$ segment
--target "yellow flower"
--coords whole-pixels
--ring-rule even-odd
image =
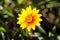
[[[22,9],[21,14],[18,14],[19,17],[16,19],[18,19],[17,24],[22,25],[20,26],[22,29],[26,28],[29,32],[31,29],[35,30],[35,26],[40,26],[40,23],[38,23],[42,21],[42,19],[40,18],[42,15],[43,14],[38,14],[39,12],[40,11],[35,8],[32,9],[31,6],[27,7],[26,9]]]

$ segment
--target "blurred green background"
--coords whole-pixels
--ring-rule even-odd
[[[0,0],[0,40],[60,40],[60,0]],[[21,9],[24,8],[26,8],[28,6],[31,5],[33,9],[35,7],[38,9],[40,9],[40,13],[44,16],[40,17],[44,20],[41,22],[41,26],[38,28],[37,26],[35,31],[31,30],[31,32],[26,31],[26,29],[22,30],[19,25],[16,24],[18,15],[18,13],[21,13]]]

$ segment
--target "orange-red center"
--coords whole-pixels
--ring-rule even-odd
[[[28,15],[26,18],[26,22],[29,22],[27,23],[32,22],[33,18],[33,16],[32,15]]]

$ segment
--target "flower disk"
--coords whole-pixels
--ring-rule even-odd
[[[38,14],[39,12],[40,11],[35,8],[32,9],[31,6],[27,7],[26,9],[22,9],[21,14],[18,14],[19,17],[16,19],[18,19],[17,24],[22,25],[20,26],[22,29],[26,28],[29,32],[31,29],[35,30],[35,26],[40,26],[40,23],[38,23],[42,21],[42,19],[40,18],[42,15],[43,14]]]

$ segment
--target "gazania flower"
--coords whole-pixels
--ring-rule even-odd
[[[22,9],[21,14],[18,14],[19,17],[16,19],[18,19],[17,24],[22,25],[20,26],[23,30],[24,29],[26,28],[29,32],[31,29],[35,30],[35,26],[40,26],[40,23],[38,23],[42,21],[42,19],[40,18],[42,15],[43,14],[38,14],[39,12],[40,11],[35,8],[32,9],[31,6],[27,7],[26,9]]]

